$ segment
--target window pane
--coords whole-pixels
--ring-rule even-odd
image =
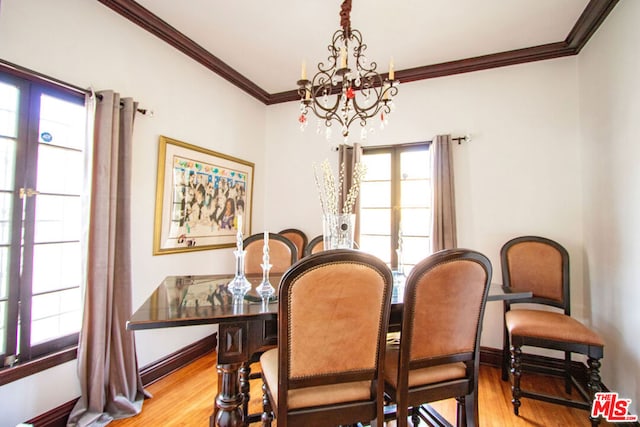
[[[0,245],[6,244],[10,244],[11,235],[10,231],[11,223],[11,215],[13,207],[13,194],[11,193],[0,192]]]
[[[391,203],[390,182],[386,181],[387,182],[365,182],[361,183],[360,198],[360,204],[361,208],[382,207],[390,207]]]
[[[33,282],[32,286],[34,294],[60,289],[79,286],[81,281],[81,268],[80,245],[77,241],[72,243],[48,244],[40,244],[34,246],[34,261]]]
[[[361,209],[360,222],[360,234],[375,234],[390,235],[390,220],[391,210],[387,208],[388,209]]]
[[[379,153],[377,154],[367,154],[362,157],[362,161],[367,168],[365,179],[368,181],[383,180],[391,180],[391,174],[390,168],[391,158],[391,153]]]
[[[40,144],[38,151],[37,180],[37,190],[44,193],[73,194],[78,195],[81,193],[83,178],[83,152],[76,151],[49,146],[45,144]]]
[[[418,235],[427,236],[431,234],[431,216],[432,212],[431,209],[425,208],[416,208],[412,209],[401,209],[401,227],[403,235]]]
[[[34,296],[32,299],[32,317],[31,346],[45,341],[79,331],[81,307],[81,299],[79,289],[71,289],[63,291]]]
[[[403,259],[405,264],[411,264],[413,265],[431,254],[430,238],[426,237],[403,237]]]
[[[4,138],[0,138],[0,190],[14,191],[14,185],[15,161],[16,153],[16,144],[15,140]]]
[[[431,204],[431,180],[412,180],[410,181],[401,181],[401,207],[429,207]]]
[[[0,81],[0,136],[13,137],[13,138],[17,137],[17,115],[19,95],[19,91],[17,87]]]
[[[431,167],[430,152],[427,148],[423,150],[414,150],[403,152],[401,154],[401,179],[426,179],[431,177]]]
[[[360,240],[360,249],[365,252],[369,253],[376,256],[389,265],[390,261],[390,236],[373,236],[361,235]]]
[[[0,299],[4,299],[8,297],[9,275],[9,246],[0,246]]]
[[[42,95],[41,100],[40,113],[39,142],[63,147],[67,147],[82,150],[85,144],[85,110],[84,105],[73,103],[46,95]]]
[[[57,241],[79,240],[81,235],[81,214],[80,197],[70,196],[58,196],[38,195],[36,202],[35,242],[39,243]]]

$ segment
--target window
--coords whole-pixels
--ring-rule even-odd
[[[360,248],[377,256],[396,270],[401,263],[406,274],[420,260],[431,254],[432,194],[431,165],[431,157],[428,143],[413,144],[384,147],[364,147],[363,161],[367,168],[367,172],[361,186],[360,213]],[[399,244],[402,248],[402,258],[399,262],[398,252]]]
[[[27,79],[20,78],[0,71],[0,345],[1,367],[34,359],[77,344],[81,320],[82,257],[81,252],[81,192],[84,180],[86,120],[84,96]]]

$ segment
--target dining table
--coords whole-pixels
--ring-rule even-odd
[[[277,325],[278,307],[277,290],[269,300],[263,300],[256,291],[256,287],[263,281],[263,274],[245,275],[252,288],[242,297],[234,297],[227,286],[235,278],[234,274],[214,274],[209,275],[179,275],[166,277],[128,320],[126,328],[133,331],[151,329],[210,324],[218,324],[217,355],[218,391],[209,421],[210,427],[240,427],[259,420],[259,416],[245,416],[249,397],[250,362],[253,356],[277,345]],[[402,318],[404,282],[395,275],[389,326],[390,331],[399,330]],[[531,297],[531,293],[513,292],[499,284],[491,284],[487,301],[498,301]],[[282,274],[271,274],[269,281],[277,288]]]

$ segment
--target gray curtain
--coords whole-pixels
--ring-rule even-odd
[[[88,249],[84,315],[78,350],[78,372],[82,393],[68,420],[68,426],[104,426],[114,419],[132,416],[140,412],[145,395],[138,369],[133,332],[125,330],[125,323],[132,313],[131,290],[130,223],[131,183],[131,158],[133,125],[137,104],[130,98],[122,98],[111,90],[99,93],[96,107],[93,149],[93,171],[91,187],[90,222],[88,233]]]
[[[455,205],[455,196],[451,139],[451,135],[438,135],[433,140],[431,145],[432,155],[433,193],[433,215],[432,248],[433,252],[445,249],[457,248],[456,216]]]
[[[339,210],[343,205],[353,181],[353,174],[356,163],[361,162],[362,160],[363,151],[361,145],[355,142],[352,146],[344,144],[339,145],[338,152],[339,156],[338,163],[339,169],[343,163],[345,168],[341,191],[340,190]],[[354,230],[354,239],[356,244],[359,244],[359,221],[356,219]],[[353,213],[355,213],[357,218],[359,217],[360,197],[358,197],[353,208]]]

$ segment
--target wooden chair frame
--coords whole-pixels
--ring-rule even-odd
[[[519,415],[520,398],[525,397],[581,409],[590,410],[595,393],[602,389],[601,379],[599,374],[600,360],[603,356],[603,346],[598,346],[526,336],[510,336],[505,323],[503,343],[502,380],[512,379],[512,401],[514,414]],[[562,310],[565,316],[571,316],[570,299],[570,288],[569,255],[566,249],[558,243],[550,239],[537,236],[522,236],[510,240],[501,247],[501,257],[503,285],[508,288],[513,287],[509,265],[509,251],[517,245],[535,242],[548,246],[556,250],[561,257],[562,297],[561,301],[539,296],[534,293],[531,298],[521,299],[514,301],[504,300],[504,316],[510,310],[514,304],[529,303],[551,306]],[[521,389],[520,382],[523,367],[525,371],[564,377],[565,392],[570,395],[573,385],[584,400],[580,401],[535,392]],[[521,346],[528,346],[563,351],[565,356],[562,370],[526,359],[522,351]],[[578,353],[588,356],[587,391],[572,374],[571,353]],[[592,425],[599,425],[599,419],[590,418]]]
[[[304,255],[305,257],[313,254],[312,250],[313,251],[314,247],[323,242],[323,235],[318,235],[311,239],[307,245],[306,246],[304,251]]]
[[[296,261],[304,256],[304,251],[308,243],[308,239],[305,233],[301,230],[294,228],[289,228],[281,230],[278,234],[282,235],[292,241],[296,246],[298,255]],[[299,238],[301,242],[299,246],[294,239],[287,235],[293,235]]]
[[[384,382],[382,374],[386,342],[386,333],[389,320],[393,279],[390,269],[381,260],[367,253],[345,249],[337,249],[319,253],[306,257],[296,264],[282,277],[279,288],[278,327],[278,385],[277,408],[272,408],[273,395],[266,383],[263,385],[264,395],[263,401],[264,405],[263,426],[271,426],[271,416],[275,415],[278,427],[295,426],[303,426],[308,427],[334,425],[349,425],[364,421],[371,421],[371,425],[383,426],[384,393]],[[289,379],[289,339],[291,294],[299,277],[316,268],[336,263],[341,264],[362,264],[376,271],[382,276],[384,284],[382,309],[377,341],[377,353],[374,369],[352,372],[339,372],[328,375],[310,376],[295,380]],[[324,385],[354,382],[364,380],[371,381],[371,390],[370,399],[363,401],[355,401],[326,406],[309,407],[288,411],[288,390]]]
[[[269,233],[269,239],[272,240],[282,242],[290,248],[291,254],[291,260],[290,265],[292,265],[296,262],[298,258],[298,254],[296,245],[289,239],[284,236],[274,233]],[[258,233],[250,236],[244,239],[243,243],[243,247],[246,249],[247,246],[251,244],[255,244],[256,240],[262,242],[264,239],[264,233]]]
[[[411,411],[413,425],[418,425],[420,416],[428,423],[428,419],[421,414],[422,404],[453,397],[457,399],[457,425],[478,426],[478,407],[477,403],[480,343],[482,323],[493,268],[487,257],[477,252],[465,249],[453,249],[440,251],[421,261],[412,270],[406,280],[404,298],[404,305],[399,355],[398,380],[396,391],[386,383],[387,393],[391,401],[396,401],[397,426],[402,427],[407,425],[407,417]],[[473,351],[419,360],[410,361],[412,338],[408,331],[413,331],[416,309],[416,292],[423,276],[441,264],[462,261],[470,261],[479,264],[485,272],[482,297],[480,305]],[[409,371],[422,368],[448,364],[462,361],[466,367],[466,377],[410,388],[408,383]],[[429,307],[420,307],[421,311]]]

